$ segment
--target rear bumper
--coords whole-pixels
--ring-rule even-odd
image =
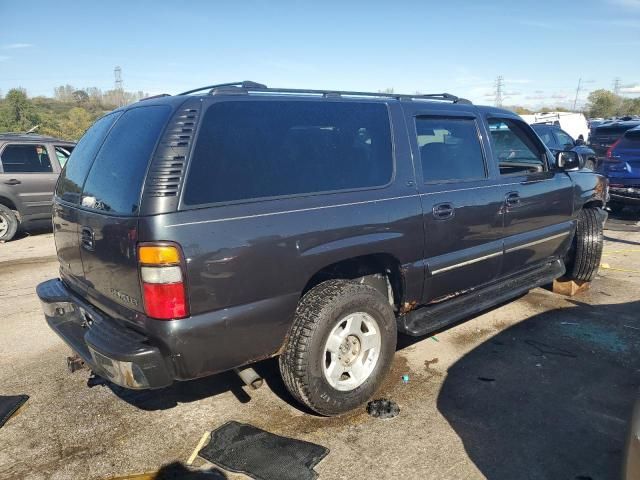
[[[48,324],[96,373],[121,386],[134,389],[162,388],[178,380],[188,380],[224,371],[276,355],[282,346],[300,295],[295,293],[196,315],[181,320],[161,321],[139,316],[138,328],[131,327],[123,320],[114,319],[76,294],[58,278],[39,284],[37,290]]]
[[[55,279],[39,284],[36,290],[49,326],[98,374],[121,386],[132,389],[160,388],[170,385],[173,381],[170,365],[165,359],[158,348],[151,345],[148,338],[135,331],[121,325],[109,318],[75,295],[59,279]]]

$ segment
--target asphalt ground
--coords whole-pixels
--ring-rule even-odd
[[[342,418],[321,418],[304,411],[289,397],[279,377],[276,361],[264,361],[255,366],[267,382],[260,390],[248,390],[233,373],[226,373],[156,391],[132,392],[99,382],[93,387],[87,369],[71,374],[66,369],[67,346],[46,326],[34,289],[39,282],[58,275],[52,234],[28,235],[0,246],[0,311],[2,315],[0,358],[0,395],[27,393],[32,398],[0,431],[0,479],[102,479],[160,470],[177,478],[184,474],[184,465],[203,435],[231,420],[252,424],[267,431],[324,445],[331,452],[315,467],[321,478],[332,479],[592,479],[618,479],[628,419],[640,378],[640,213],[629,211],[607,223],[603,267],[588,291],[569,299],[542,288],[424,339],[401,337],[392,372],[377,396],[393,399],[401,406],[399,416],[389,420],[372,419],[364,409]],[[197,478],[247,478],[216,468],[199,458],[194,463]],[[203,470],[215,472],[204,477]]]

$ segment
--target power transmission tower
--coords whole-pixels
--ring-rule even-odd
[[[582,78],[579,78],[578,86],[577,87],[572,110],[575,111],[576,109],[578,99],[580,91],[581,91],[582,83]]]
[[[495,84],[495,106],[498,107],[502,107],[503,102],[504,84],[504,79],[502,75],[501,75],[497,77]]]
[[[117,96],[118,106],[123,106],[124,102],[124,95],[122,75],[122,70],[120,66],[116,66],[114,69],[115,87],[116,94]]]
[[[614,80],[613,85],[613,90],[616,95],[619,95],[621,90],[622,84],[621,78],[620,77],[616,77]]]

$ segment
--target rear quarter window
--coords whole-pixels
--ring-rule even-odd
[[[183,201],[187,205],[196,205],[292,195],[324,192],[382,186],[390,182],[393,172],[392,144],[388,112],[385,104],[377,103],[306,101],[231,101],[213,104],[204,115],[190,164]]]
[[[79,203],[83,185],[97,153],[110,129],[122,113],[118,112],[109,114],[101,118],[94,123],[83,136],[73,150],[60,176],[56,189],[56,196],[66,202],[77,204]]]
[[[135,108],[125,111],[115,123],[109,132],[93,163],[84,186],[81,201],[83,207],[121,215],[135,215],[139,208],[142,187],[149,162],[159,138],[171,112],[171,107],[163,105],[155,105]],[[73,153],[69,162],[73,159],[80,145],[78,145]]]

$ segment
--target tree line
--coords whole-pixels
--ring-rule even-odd
[[[9,90],[3,98],[0,97],[0,132],[15,132],[24,133],[30,131],[40,134],[49,135],[67,140],[77,141],[96,119],[119,106],[135,102],[149,95],[141,91],[135,92],[129,92],[121,90],[113,90],[103,91],[94,87],[82,89],[78,89],[70,85],[64,85],[55,88],[53,98],[41,96],[30,98],[24,89],[16,88]]]
[[[102,90],[94,87],[78,89],[70,85],[63,85],[54,88],[54,98],[40,96],[29,98],[25,90],[20,88],[10,89],[4,98],[0,97],[0,132],[26,132],[32,130],[39,134],[49,135],[68,140],[78,140],[96,119],[119,106],[135,102],[149,95],[141,91],[131,92],[120,90]],[[590,118],[601,117],[605,118],[617,116],[640,115],[640,97],[634,98],[623,97],[605,89],[598,89],[589,94],[584,113]],[[508,108],[519,114],[534,113],[525,107],[513,106]],[[570,111],[564,107],[542,108],[540,111]],[[386,89],[383,93],[393,93],[393,89]]]

